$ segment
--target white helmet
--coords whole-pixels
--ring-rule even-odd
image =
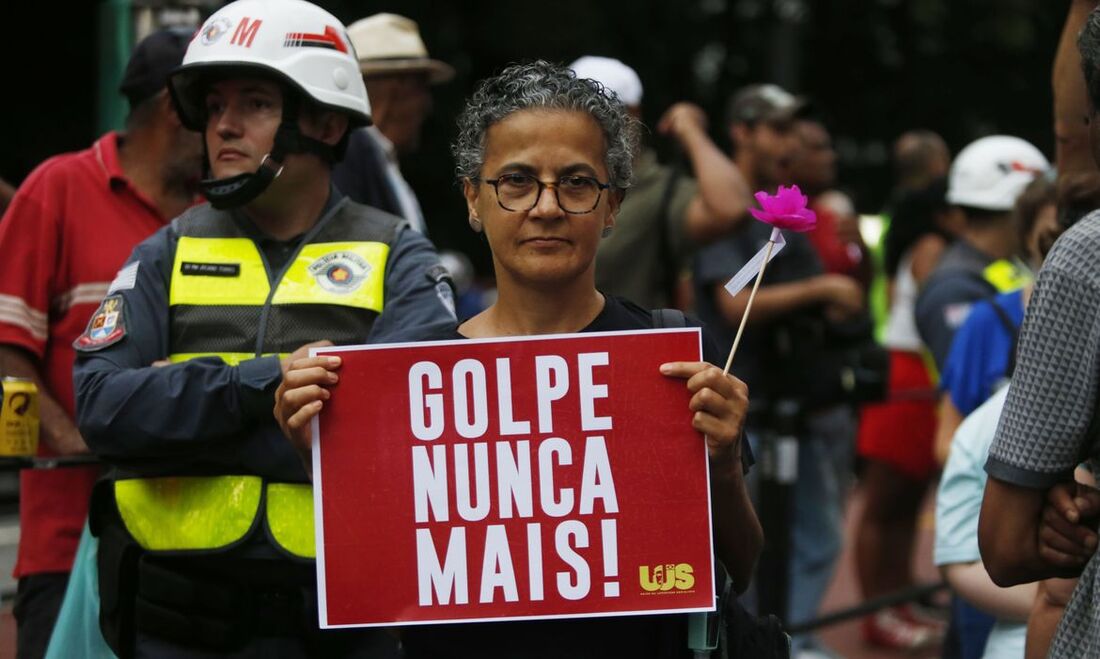
[[[212,73],[256,71],[284,81],[316,104],[349,114],[352,125],[365,125],[371,122],[369,103],[354,49],[341,22],[325,10],[303,0],[237,0],[211,15],[191,40],[181,66],[170,76],[169,87],[182,122],[193,130],[204,130],[204,74]]]
[[[956,157],[950,169],[946,199],[949,204],[993,211],[1008,211],[1013,208],[1017,197],[1035,177],[1047,171],[1050,167],[1048,160],[1036,147],[1024,140],[1013,136],[997,135],[979,139],[965,147]]]

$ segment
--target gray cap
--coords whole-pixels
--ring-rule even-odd
[[[806,100],[793,95],[775,84],[755,84],[744,87],[734,94],[730,102],[727,115],[728,123],[786,122],[796,118],[807,106]]]

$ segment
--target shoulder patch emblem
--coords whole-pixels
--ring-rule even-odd
[[[453,281],[448,271],[441,265],[436,265],[427,269],[426,274],[429,280],[433,282],[437,297],[441,303],[453,317],[457,320],[457,315]]]
[[[91,318],[84,333],[74,341],[73,346],[77,351],[95,351],[109,346],[119,342],[126,336],[126,330],[123,298],[119,295],[109,295],[103,300],[95,313]]]
[[[363,258],[354,252],[341,250],[326,254],[313,261],[308,268],[309,272],[323,289],[332,293],[343,294],[354,292],[362,285],[371,270],[371,265]]]

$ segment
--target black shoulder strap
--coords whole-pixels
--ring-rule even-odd
[[[1011,378],[1015,368],[1016,354],[1019,338],[1019,328],[1009,316],[1007,310],[1003,308],[996,298],[996,296],[992,296],[987,299],[1001,323],[1011,338],[1011,344],[1009,356],[1004,375],[1007,378]]]
[[[651,318],[654,329],[671,328],[681,328],[687,326],[687,319],[683,312],[677,309],[671,308],[651,309]]]

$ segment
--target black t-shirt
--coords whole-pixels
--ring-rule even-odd
[[[455,624],[406,627],[401,631],[406,659],[439,659],[475,657],[489,659],[606,659],[619,657],[665,659],[692,656],[687,644],[687,615],[674,614]],[[603,311],[582,332],[592,332],[652,329],[654,325],[651,312],[627,300],[604,294],[606,301]],[[703,348],[705,361],[717,363],[724,358],[704,327]],[[748,444],[743,443],[743,461],[746,469],[753,463]],[[699,322],[688,317],[687,327],[701,327]],[[455,338],[467,338],[457,333]]]
[[[766,244],[771,233],[771,227],[761,222],[749,221],[731,235],[700,250],[695,256],[694,265],[695,297],[697,310],[702,321],[713,330],[718,344],[728,351],[736,334],[738,324],[727,322],[717,306],[715,287],[723,285]],[[766,395],[768,387],[766,369],[774,363],[772,343],[776,324],[787,321],[801,314],[820,315],[821,311],[819,307],[807,307],[774,320],[750,323],[746,328],[731,370],[738,377],[747,383],[751,391]],[[790,283],[809,279],[824,272],[819,257],[805,235],[788,231],[783,234],[787,245],[767,266],[761,286]]]

